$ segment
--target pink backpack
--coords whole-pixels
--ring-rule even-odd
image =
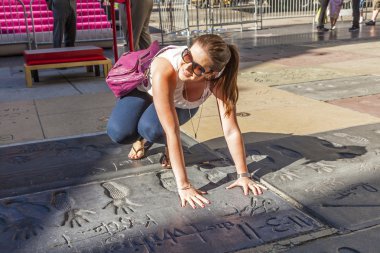
[[[106,79],[106,82],[116,97],[122,97],[126,95],[133,90],[139,85],[142,84],[147,85],[148,81],[148,74],[150,65],[154,58],[154,57],[172,47],[166,47],[160,51],[160,49],[158,41],[154,41],[147,49],[131,52],[127,52],[123,54],[110,71]]]

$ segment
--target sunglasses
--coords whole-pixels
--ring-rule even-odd
[[[208,72],[206,72],[204,67],[203,67],[199,64],[193,61],[193,58],[191,53],[189,49],[187,48],[182,52],[181,57],[182,55],[182,60],[186,63],[191,63],[192,65],[192,69],[193,73],[197,76],[201,76],[209,74],[211,74],[215,71],[211,70]]]

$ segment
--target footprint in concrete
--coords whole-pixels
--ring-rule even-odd
[[[126,214],[128,214],[136,211],[130,206],[136,206],[138,207],[142,205],[134,203],[127,198],[130,197],[131,193],[130,189],[122,185],[115,182],[107,182],[102,184],[102,187],[106,189],[108,193],[109,197],[113,199],[102,208],[105,209],[108,207],[113,207],[114,209],[115,214],[118,215],[120,210],[121,210]]]
[[[303,155],[296,151],[279,145],[269,145],[268,148],[275,151],[280,153],[281,155],[286,156],[290,158],[297,159],[303,158]]]
[[[363,137],[351,135],[344,133],[334,133],[333,135],[337,137],[345,138],[346,139],[356,144],[361,145],[367,145],[369,142],[369,140]]]
[[[65,226],[66,224],[70,224],[70,227],[73,228],[76,226],[81,227],[85,223],[89,223],[92,221],[86,216],[90,214],[95,214],[96,212],[88,210],[75,208],[74,209],[75,203],[74,199],[70,197],[66,191],[56,191],[58,192],[53,192],[51,200],[51,205],[64,214],[64,218],[62,222],[60,222],[60,226]]]
[[[157,175],[160,181],[162,187],[169,191],[173,192],[177,192],[177,188],[175,178],[173,173],[170,169],[170,171],[165,171]]]

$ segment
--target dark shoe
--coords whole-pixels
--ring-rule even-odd
[[[353,27],[349,28],[349,32],[352,32],[360,30],[359,29],[359,27],[355,26],[351,26]]]
[[[376,22],[372,20],[369,21],[365,23],[367,26],[375,26]]]
[[[326,28],[325,28],[322,26],[317,26],[317,31],[320,32],[326,32],[330,30]]]

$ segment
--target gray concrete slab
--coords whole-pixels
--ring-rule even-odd
[[[335,100],[329,101],[329,103],[343,107],[347,108],[364,113],[370,114],[377,117],[380,117],[380,94],[375,94],[377,95],[364,96],[352,98]]]
[[[99,92],[94,94],[89,94],[75,95],[68,97],[61,97],[44,99],[36,100],[35,103],[40,116],[45,116],[58,114],[78,112],[111,107],[115,106],[116,99],[112,93],[108,92]]]
[[[257,48],[253,46],[239,46],[239,53],[246,58],[250,58],[251,60],[258,61],[272,61],[277,60],[283,58],[288,58],[305,53],[310,49],[310,47],[299,45],[278,45],[271,47],[265,47]]]
[[[327,101],[346,98],[364,96],[376,94],[380,93],[380,75],[367,75],[365,76],[360,76],[344,78],[337,78],[330,80],[323,80],[311,82],[294,84],[278,86],[279,89],[285,90],[303,96],[309,97],[318,100]]]
[[[162,180],[156,172],[132,177],[120,177],[64,189],[60,188],[13,198],[1,199],[0,204],[0,213],[2,217],[0,247],[7,252],[166,252],[205,252],[229,252],[261,245],[271,241],[301,235],[311,231],[320,230],[321,226],[317,221],[294,208],[273,193],[267,192],[259,197],[241,195],[241,190],[226,190],[224,183],[209,192],[208,197],[213,204],[206,208],[194,210],[188,207],[183,209],[179,206],[177,194],[163,187]],[[190,179],[196,181],[206,174],[195,167],[189,167]]]
[[[362,26],[359,32],[355,33],[348,32],[348,28],[353,24],[350,21],[346,22],[340,22],[336,31],[325,33],[318,33],[313,25],[314,24],[294,25],[290,25],[286,22],[280,25],[273,27],[270,25],[265,25],[265,29],[259,30],[247,31],[243,33],[227,31],[222,33],[226,40],[240,45],[241,46],[269,46],[285,44],[291,45],[297,43],[301,43],[308,44],[313,43],[322,45],[326,45],[326,43],[335,44],[350,41],[351,43],[365,40],[371,38],[375,39],[380,36],[379,27],[368,27]],[[181,39],[186,42],[186,36]],[[265,20],[265,22],[270,22],[269,20]],[[236,31],[240,30],[239,27]]]
[[[111,113],[113,106],[110,107],[90,109],[56,114],[52,114],[40,116],[41,127],[43,130],[46,138],[52,138],[88,134],[90,133],[105,132],[109,116]]]
[[[107,85],[105,81],[105,77],[103,75],[103,70],[100,66],[100,76],[95,76],[94,68],[92,72],[86,72],[86,68],[82,67],[77,68],[71,68],[60,70],[60,74],[74,87],[82,94],[90,93],[107,92],[111,92]]]
[[[380,124],[349,128],[310,136],[296,136],[246,145],[250,170],[258,178],[283,194],[298,202],[314,215],[337,229],[346,230],[356,230],[380,224],[379,199],[380,179]],[[227,154],[226,149],[219,150]]]
[[[290,253],[302,253],[306,252],[321,253],[329,252],[350,253],[358,253],[362,252],[369,253],[375,253],[379,252],[380,244],[379,238],[380,230],[380,226],[375,227],[359,231],[344,235],[339,235],[323,239],[321,239],[284,251]]]
[[[106,134],[72,138],[60,139],[26,144],[5,146],[0,149],[0,176],[1,180],[0,191],[0,197],[11,196],[21,194],[25,194],[35,190],[45,190],[54,187],[59,187],[79,184],[99,180],[109,179],[118,176],[132,175],[149,172],[157,172],[161,170],[160,160],[163,150],[163,145],[154,145],[148,152],[148,156],[143,159],[135,161],[129,160],[127,156],[131,148],[131,145],[121,145],[113,143]],[[182,135],[185,156],[188,164],[192,164],[221,159],[221,157],[206,147],[195,142],[189,137]]]
[[[35,104],[31,101],[19,101],[21,102],[5,103],[0,103],[0,145],[3,145],[16,142],[24,142],[33,139],[43,139],[44,137],[36,110]]]
[[[25,78],[22,66],[15,66],[0,68],[0,88],[2,91],[0,94],[0,102],[24,100],[26,97],[30,99],[41,99],[55,97],[68,96],[80,94],[104,92],[110,92],[106,84],[103,76],[97,77],[95,76],[94,72],[86,72],[85,68],[69,68],[64,70],[52,69],[43,70],[39,71],[40,82],[33,82],[33,88],[27,88],[25,82]]]
[[[280,68],[270,69],[255,65],[250,66],[247,64],[245,64],[245,69],[242,69],[241,74],[238,76],[242,79],[249,80],[257,84],[261,84],[271,86],[277,86],[291,84],[306,83],[316,81],[325,80],[329,80],[337,78],[344,78],[348,76],[350,77],[357,75],[354,73],[350,73],[333,69],[329,69],[317,67],[304,67],[290,68],[286,67]]]
[[[26,88],[25,78],[22,66],[13,66],[11,67],[6,67],[0,68],[0,87],[1,91],[0,96],[0,102],[20,101],[28,98],[29,100],[36,99],[52,97],[73,95],[78,94],[78,91],[60,74],[58,70],[54,69],[41,71],[39,72],[40,82],[33,83],[33,88]]]

